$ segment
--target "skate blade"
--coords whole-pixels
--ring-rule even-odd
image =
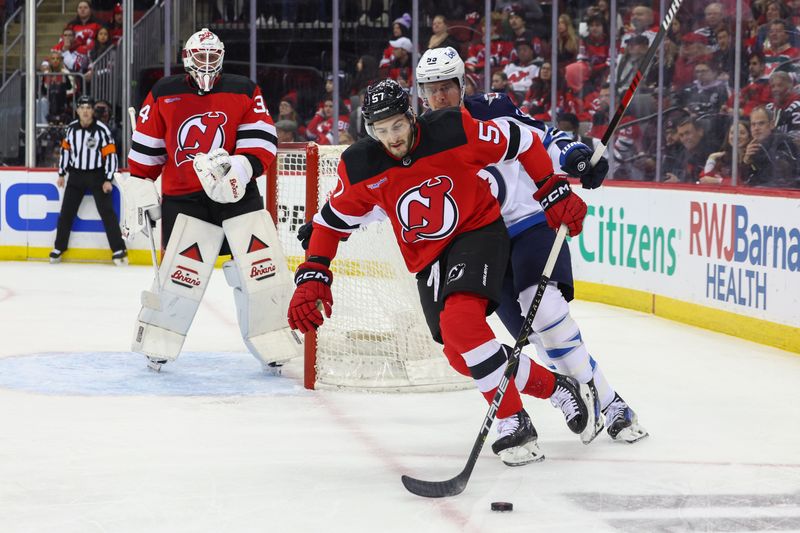
[[[498,455],[505,465],[515,467],[543,461],[545,457],[535,440],[521,446],[508,448],[499,452]]]
[[[604,426],[602,418],[598,417],[595,421],[593,428],[587,423],[587,427],[580,435],[581,442],[585,445],[590,444],[603,430]]]
[[[160,373],[161,367],[168,361],[159,361],[148,358],[148,362],[147,364],[148,368],[155,372]]]
[[[283,364],[273,362],[262,365],[265,375],[272,376],[278,377],[282,375],[282,368]]]
[[[581,442],[586,446],[591,443],[603,429],[603,420],[597,396],[592,382],[580,385],[580,390],[583,401],[589,406],[593,406],[593,409],[589,409],[586,427],[580,433]]]
[[[621,430],[616,436],[611,438],[616,442],[619,442],[629,444],[635,443],[649,436],[649,434],[645,428],[637,424],[633,424]]]

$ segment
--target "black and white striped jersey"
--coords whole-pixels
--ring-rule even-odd
[[[107,180],[111,180],[118,169],[118,161],[115,144],[111,133],[108,127],[100,121],[95,120],[87,127],[82,127],[78,119],[68,125],[66,134],[62,142],[59,164],[59,174],[63,176],[71,170],[80,170],[85,171],[102,169]]]

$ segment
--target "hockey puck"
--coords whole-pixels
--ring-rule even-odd
[[[513,504],[509,502],[491,502],[491,510],[499,512],[508,512],[513,511]]]

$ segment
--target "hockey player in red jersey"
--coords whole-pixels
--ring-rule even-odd
[[[572,236],[580,233],[587,206],[570,190],[567,181],[553,175],[552,164],[538,137],[512,123],[473,120],[467,112],[457,109],[439,111],[418,119],[410,108],[407,94],[394,80],[386,80],[368,87],[362,110],[370,137],[361,140],[344,152],[338,168],[338,182],[328,201],[314,218],[307,259],[295,272],[296,289],[289,307],[289,325],[304,332],[320,327],[332,311],[332,275],[330,267],[341,239],[377,217],[388,216],[409,271],[415,273],[422,307],[433,338],[442,344],[453,368],[470,376],[490,403],[503,375],[510,349],[497,341],[485,318],[498,304],[508,258],[509,238],[488,182],[477,174],[486,165],[508,160],[519,160],[540,187],[550,192],[547,208],[554,224],[566,224]],[[511,381],[498,411],[500,436],[492,448],[507,465],[519,465],[544,459],[536,444],[537,434],[521,402],[516,383]],[[553,392],[555,376],[540,366],[522,392],[547,397]],[[582,393],[572,389],[576,397]]]
[[[154,305],[145,305],[139,315],[132,349],[146,355],[155,369],[178,355],[219,253],[233,255],[233,260],[223,264],[226,279],[234,291],[240,328],[248,349],[265,365],[273,365],[297,354],[297,344],[286,323],[285,314],[292,288],[291,275],[278,245],[274,227],[266,212],[255,179],[264,173],[276,156],[276,132],[259,87],[245,77],[221,73],[225,47],[216,35],[205,28],[189,37],[183,50],[185,73],[158,80],[140,108],[128,158],[131,176],[123,186],[126,216],[123,230],[127,235],[151,231],[147,218],[162,220],[162,246],[166,248],[153,293],[160,298],[142,298]],[[160,176],[163,196],[161,200],[153,182]]]

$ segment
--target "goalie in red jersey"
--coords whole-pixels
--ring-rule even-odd
[[[554,225],[566,224],[573,236],[580,233],[587,206],[570,189],[567,180],[554,176],[551,161],[538,136],[512,122],[484,122],[473,119],[466,110],[451,108],[416,117],[402,88],[392,80],[384,80],[367,88],[362,109],[370,136],[346,149],[339,164],[337,186],[322,209],[314,217],[307,261],[299,266],[295,275],[296,288],[289,307],[289,325],[303,332],[319,327],[332,311],[331,285],[334,277],[329,267],[341,241],[360,226],[380,217],[388,217],[409,271],[415,273],[422,307],[433,338],[444,345],[451,367],[473,378],[487,401],[491,402],[505,369],[511,349],[499,343],[485,319],[499,304],[509,251],[509,238],[488,182],[477,174],[487,165],[517,159],[541,188],[548,191],[545,207],[550,212],[548,218]],[[537,445],[537,434],[522,404],[519,392],[547,398],[553,393],[556,377],[548,370],[537,365],[520,392],[512,379],[497,413],[499,436],[492,449],[508,465],[520,465],[544,459]],[[574,386],[575,402],[586,406]]]
[[[145,291],[133,341],[133,350],[147,356],[153,369],[177,358],[219,254],[231,254],[233,258],[222,265],[225,276],[234,293],[241,333],[250,352],[268,368],[299,354],[297,341],[287,325],[285,316],[292,290],[291,275],[278,243],[275,228],[264,207],[255,179],[262,175],[276,157],[276,131],[258,85],[243,76],[221,73],[225,47],[216,35],[205,28],[189,37],[182,52],[186,73],[164,78],[156,83],[140,108],[128,159],[131,177],[122,183],[125,215],[123,234],[129,237],[141,231],[150,233],[152,221],[161,218],[164,257],[152,292]],[[162,200],[153,182],[160,176]]]

